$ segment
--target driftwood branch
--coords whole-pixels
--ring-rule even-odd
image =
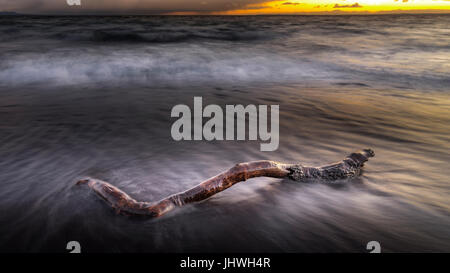
[[[204,200],[226,189],[239,182],[256,177],[264,177],[287,178],[296,181],[321,180],[330,181],[334,180],[351,178],[359,175],[361,168],[369,158],[374,156],[374,152],[370,149],[366,149],[361,151],[351,154],[341,161],[336,163],[320,167],[308,167],[297,164],[287,164],[266,160],[241,163],[222,173],[217,175],[186,191],[175,194],[156,202],[140,202],[135,200],[118,188],[104,181],[89,178],[78,181],[77,185],[86,184],[95,192],[114,208],[117,212],[128,215],[143,215],[151,217],[158,217],[168,212],[176,207],[180,207],[186,204]]]

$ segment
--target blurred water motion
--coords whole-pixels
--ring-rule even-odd
[[[378,16],[176,17],[0,17],[0,32],[8,37],[0,46],[0,251],[65,251],[67,241],[79,241],[84,252],[207,252],[222,251],[245,252],[366,252],[366,243],[375,240],[381,243],[382,252],[450,251],[450,171],[447,165],[450,161],[449,30],[450,16],[407,15],[403,16]],[[109,181],[139,200],[155,200],[188,188],[240,162],[263,159],[319,165],[343,159],[348,153],[363,148],[373,148],[377,156],[366,164],[363,174],[357,179],[329,184],[303,183],[266,178],[248,180],[201,203],[181,208],[159,219],[139,220],[119,216],[85,188],[74,187],[74,182],[81,177],[90,176]],[[172,141],[170,109],[178,103],[192,105],[193,96],[202,96],[204,104],[280,104],[280,145],[277,151],[269,153],[259,152],[259,141]]]

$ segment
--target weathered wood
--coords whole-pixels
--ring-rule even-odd
[[[296,164],[287,164],[266,160],[241,163],[222,173],[217,175],[186,191],[175,194],[156,202],[141,202],[137,201],[118,188],[106,182],[97,179],[89,178],[78,181],[77,185],[86,184],[95,192],[114,208],[119,213],[130,215],[143,215],[151,217],[158,217],[168,212],[176,207],[180,207],[186,204],[200,201],[208,198],[228,188],[237,183],[251,178],[258,177],[288,178],[295,181],[328,181],[351,178],[359,175],[361,168],[368,159],[374,156],[374,152],[370,149],[366,149],[361,151],[351,154],[341,161],[336,163],[320,167],[309,167]]]

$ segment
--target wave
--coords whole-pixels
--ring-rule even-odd
[[[0,85],[12,85],[41,83],[74,84],[82,83],[173,84],[200,83],[245,82],[302,83],[311,81],[349,86],[339,83],[358,83],[362,87],[384,84],[383,87],[442,89],[447,89],[450,81],[448,59],[449,38],[445,31],[450,17],[407,16],[403,17],[344,17],[316,16],[240,17],[66,17],[15,17],[8,20],[0,18],[0,32],[4,40],[0,54]],[[415,31],[407,31],[414,27]]]
[[[143,47],[126,50],[119,50],[114,47],[89,53],[90,48],[75,48],[71,50],[66,49],[54,52],[21,54],[16,58],[10,58],[0,63],[0,83],[5,84],[16,85],[40,83],[52,84],[112,83],[143,84],[183,84],[193,82],[201,83],[210,82],[234,82],[238,81],[249,82],[288,82],[305,80],[309,78],[324,79],[334,78],[333,71],[324,64],[316,63],[311,63],[306,60],[293,60],[286,56],[265,53],[251,54],[247,51],[243,52],[234,52],[230,49],[226,51],[214,52],[214,49],[198,48],[193,47],[165,49],[158,47]],[[123,37],[127,40],[131,37]]]
[[[273,50],[264,49],[227,47],[223,45],[207,47],[186,43],[185,46],[173,45],[133,45],[128,48],[113,45],[64,48],[52,48],[45,52],[23,52],[0,59],[0,86],[17,86],[31,84],[59,85],[70,84],[97,84],[108,85],[113,84],[158,86],[195,84],[259,83],[294,84],[311,82],[351,87],[383,86],[389,88],[423,88],[448,89],[450,78],[441,68],[434,71],[424,71],[418,66],[409,67],[395,66],[390,67],[375,63],[355,64],[349,57],[329,55],[325,58],[309,58],[302,55],[281,53]],[[138,36],[114,36],[115,41],[134,39],[140,40]],[[101,37],[107,40],[112,37]]]
[[[70,41],[89,42],[111,43],[112,42],[130,42],[134,43],[138,42],[145,43],[171,43],[204,40],[231,41],[252,41],[273,39],[280,36],[278,34],[259,31],[235,31],[231,30],[227,31],[197,31],[189,30],[175,31],[168,29],[167,30],[151,31],[116,30],[96,30],[71,33],[72,32],[62,32],[50,35],[50,39]]]

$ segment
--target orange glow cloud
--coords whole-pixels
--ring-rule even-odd
[[[270,1],[259,4],[250,4],[243,8],[235,10],[216,12],[210,14],[238,15],[253,14],[328,14],[355,13],[359,14],[408,12],[411,13],[450,13],[450,0],[360,0],[356,1],[348,0],[300,0],[298,1]]]
[[[307,13],[322,14],[358,13],[363,14],[381,12],[433,12],[450,13],[450,0],[82,0],[82,5],[76,7],[67,5],[66,0],[0,0],[0,11],[13,11],[28,14],[102,14],[220,14],[224,15],[229,14],[233,15],[240,14],[303,14]]]

